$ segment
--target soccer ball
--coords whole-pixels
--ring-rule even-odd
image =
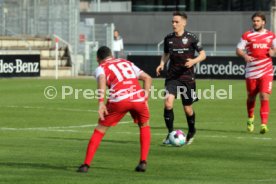
[[[180,147],[178,146],[182,146],[184,145],[186,141],[186,137],[184,133],[180,130],[174,130],[176,131],[172,131],[169,136],[169,139],[172,144],[172,145],[176,146]]]

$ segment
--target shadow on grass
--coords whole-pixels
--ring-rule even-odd
[[[18,169],[22,168],[25,169],[29,168],[34,169],[47,169],[56,170],[65,171],[76,172],[80,165],[72,166],[59,165],[54,165],[42,163],[24,163],[6,162],[0,162],[0,166],[8,167],[12,167]],[[95,165],[96,166],[92,165],[90,169],[91,170],[95,169],[104,170],[112,170],[112,168],[99,166]]]
[[[70,170],[73,168],[71,167],[70,167],[62,165],[63,166],[59,165],[60,166],[56,165],[52,165],[43,163],[26,163],[10,162],[0,162],[0,166],[3,166],[14,167],[18,169],[19,168],[28,168],[45,169],[62,170]]]

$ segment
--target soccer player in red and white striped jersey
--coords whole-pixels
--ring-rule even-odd
[[[124,59],[116,59],[112,57],[111,51],[108,47],[104,46],[97,50],[97,57],[99,64],[96,70],[96,76],[98,85],[99,101],[99,117],[98,125],[95,129],[93,134],[90,139],[88,146],[84,163],[79,167],[78,172],[87,172],[94,157],[96,151],[101,141],[109,127],[117,125],[119,121],[123,118],[126,113],[130,112],[134,122],[138,124],[140,131],[140,161],[135,170],[139,172],[144,172],[146,169],[147,161],[150,145],[150,133],[149,118],[150,116],[147,101],[147,96],[148,96],[152,81],[151,77],[129,61]],[[109,89],[109,96],[105,105],[104,100],[106,89],[106,85]],[[142,80],[144,84],[142,89],[138,80]]]
[[[251,20],[252,18],[253,29],[244,33],[242,36],[241,40],[237,46],[236,54],[244,59],[246,63],[245,76],[246,80],[247,94],[247,109],[248,115],[247,128],[249,132],[254,132],[254,109],[255,105],[256,97],[258,93],[260,94],[261,108],[260,107],[261,124],[261,128],[260,133],[263,134],[267,132],[268,130],[267,126],[269,113],[269,97],[272,91],[273,73],[273,65],[271,56],[275,55],[276,47],[276,37],[274,33],[265,29],[266,17],[262,12],[257,12],[252,15]]]

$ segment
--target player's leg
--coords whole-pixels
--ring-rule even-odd
[[[149,154],[151,135],[150,131],[149,118],[150,116],[148,107],[147,102],[139,102],[135,103],[132,104],[134,104],[132,110],[131,108],[130,113],[135,123],[138,123],[140,134],[140,158],[139,163],[135,169],[135,171],[140,172],[144,172],[146,171],[148,152]]]
[[[189,130],[189,132],[194,132],[195,130],[195,113],[192,107],[192,105],[187,105],[183,106],[187,121]]]
[[[254,94],[248,94],[247,97],[247,103],[246,101],[247,105],[247,110],[248,118],[254,118],[254,111],[256,99],[256,95]]]
[[[108,115],[103,116],[105,117],[104,121],[99,119],[98,125],[95,129],[89,141],[86,153],[84,164],[81,165],[77,171],[80,172],[87,172],[93,159],[96,152],[99,146],[101,141],[109,127],[114,126],[123,118],[126,113],[125,108],[128,108],[127,105],[123,105],[119,103],[108,103],[107,106]]]
[[[168,132],[168,133],[164,140],[163,139],[163,144],[168,145],[170,145],[171,144],[169,140],[169,134],[173,131],[174,127],[173,124],[174,126],[174,118],[173,105],[175,98],[175,96],[171,94],[167,94],[165,99],[164,106],[165,106],[164,111],[164,118]]]
[[[195,113],[192,107],[192,105],[186,105],[182,108],[184,108],[184,111],[186,116],[188,127],[187,139],[187,143],[188,145],[192,143],[195,135],[196,134],[195,121]]]
[[[183,106],[183,110],[184,110],[188,126],[187,141],[187,143],[188,145],[192,143],[195,135],[196,134],[195,121],[195,113],[192,107],[192,104],[198,100],[196,93],[196,86],[195,81],[193,81],[189,82],[183,83],[183,87],[184,85],[185,87],[183,91],[181,91],[181,97]]]
[[[269,114],[270,109],[269,104],[269,96],[271,96],[267,93],[265,93],[261,92],[260,95],[261,106],[260,109],[261,125],[260,133],[263,134],[267,132],[268,130],[267,126]]]
[[[246,102],[247,106],[247,112],[248,116],[247,123],[247,129],[249,132],[253,132],[254,130],[254,111],[256,99],[256,96],[258,92],[257,83],[257,79],[246,79],[247,98]]]
[[[254,118],[255,120],[254,111],[256,99],[256,95],[248,94],[247,97],[247,102],[246,100],[247,108],[247,112],[248,116],[247,123],[247,129],[249,132],[253,132],[254,130]]]
[[[261,128],[260,133],[263,134],[267,132],[268,130],[267,126],[269,114],[270,109],[269,104],[269,99],[271,92],[272,88],[272,84],[273,78],[272,76],[265,76],[260,79],[260,97],[261,105],[260,110],[261,124]]]
[[[88,144],[87,150],[86,153],[84,164],[81,165],[77,171],[80,172],[87,172],[93,159],[96,152],[101,142],[101,141],[109,127],[105,126],[99,124],[94,130],[93,134],[92,135]]]
[[[177,89],[178,81],[176,80],[168,80],[170,81],[166,81],[166,94],[164,104],[164,114],[163,114],[167,129],[168,129],[168,134],[164,140],[163,139],[163,144],[170,144],[169,137],[169,133],[173,131],[174,116],[173,107],[174,102],[176,94],[177,94]]]
[[[139,163],[135,169],[138,172],[144,172],[146,171],[147,163],[147,159],[150,147],[150,139],[151,141],[150,127],[148,121],[147,123],[138,123],[140,131],[140,159]]]
[[[173,131],[173,127],[174,117],[173,106],[175,98],[175,95],[171,94],[168,94],[165,99],[164,106],[165,106],[164,111],[164,118],[168,132],[169,133]]]

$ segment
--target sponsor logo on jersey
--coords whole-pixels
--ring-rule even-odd
[[[254,50],[255,49],[267,49],[268,47],[266,43],[260,43],[262,44],[257,43],[259,44],[255,43],[253,45]]]

